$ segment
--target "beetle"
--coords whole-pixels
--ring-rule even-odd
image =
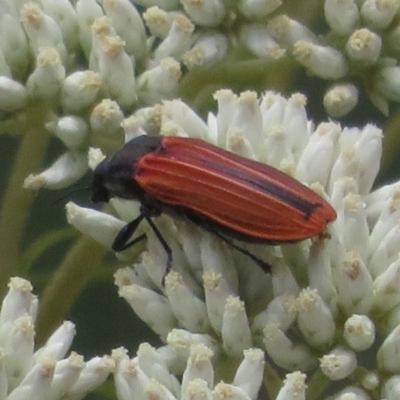
[[[127,224],[117,235],[112,245],[113,251],[120,252],[146,238],[145,233],[130,240],[141,221],[146,220],[161,243],[167,254],[166,276],[172,266],[172,250],[151,218],[165,213],[173,217],[185,218],[222,239],[229,245],[249,257],[265,271],[270,272],[271,266],[231,240],[237,240],[253,243],[281,244],[297,242],[321,234],[326,228],[328,223],[336,219],[336,212],[329,203],[316,193],[288,175],[270,166],[240,156],[196,138],[168,137],[143,135],[132,139],[113,155],[102,161],[95,169],[92,184],[92,202],[107,202],[114,197],[139,201],[141,205],[139,216]]]

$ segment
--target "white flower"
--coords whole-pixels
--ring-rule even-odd
[[[117,364],[115,376],[115,381],[118,397],[121,400],[136,398],[145,398],[152,396],[171,400],[197,398],[201,399],[222,398],[236,398],[246,400],[255,400],[262,381],[264,361],[263,352],[258,349],[249,349],[244,352],[244,358],[238,366],[230,384],[222,382],[216,383],[214,370],[210,359],[218,356],[204,344],[194,344],[186,343],[188,354],[183,357],[168,344],[163,348],[157,350],[146,344],[141,345],[136,357],[129,359],[124,349],[114,350],[113,357]],[[177,374],[183,374],[181,383],[173,376]]]
[[[357,395],[376,389],[384,378],[374,372],[377,367],[394,374],[399,372],[396,340],[400,319],[400,305],[397,292],[398,240],[397,183],[370,193],[380,162],[382,133],[376,126],[368,125],[363,128],[343,128],[331,122],[315,127],[306,117],[304,96],[297,94],[287,100],[274,92],[267,92],[260,98],[250,91],[237,96],[228,90],[217,92],[218,110],[216,114],[209,113],[206,124],[182,101],[165,101],[163,105],[139,113],[135,123],[146,127],[157,112],[159,131],[200,138],[254,159],[271,164],[300,179],[330,201],[337,211],[337,220],[329,226],[327,237],[277,247],[248,245],[247,249],[272,265],[272,275],[266,274],[251,261],[210,234],[200,230],[191,224],[172,220],[164,215],[155,222],[172,250],[173,268],[163,281],[166,265],[166,252],[153,233],[148,231],[148,252],[144,253],[141,262],[117,272],[115,277],[120,293],[142,319],[167,342],[167,354],[174,359],[166,364],[173,370],[187,362],[192,346],[204,346],[214,354],[213,367],[218,376],[221,358],[234,361],[247,349],[255,347],[264,351],[272,364],[288,372],[301,371],[283,384],[280,396],[293,396],[287,398],[304,398],[307,392],[303,374],[313,376],[313,371],[321,369],[330,382],[347,379],[363,388]],[[176,389],[162,387],[147,374],[147,378],[140,385],[134,384],[136,395],[151,390],[166,398],[177,397]],[[191,390],[202,390],[196,396],[217,396],[222,387],[217,384],[214,388],[205,383],[211,379],[209,371],[206,376],[181,384]],[[372,364],[371,370],[361,363],[361,352],[366,352]],[[112,202],[116,213],[128,216],[119,203]],[[350,386],[337,394],[337,399],[354,392]],[[236,387],[229,387],[230,396],[243,396]],[[75,223],[78,228],[95,238],[95,232]],[[358,375],[352,373],[362,364],[366,373]],[[104,226],[104,236],[116,231]],[[104,214],[98,212],[99,225]],[[126,221],[134,219],[134,213]]]
[[[75,327],[73,323],[66,321],[53,333],[42,347],[35,350],[34,340],[35,332],[35,323],[38,306],[38,298],[32,294],[32,285],[24,279],[15,277],[10,280],[9,290],[2,302],[0,313],[0,394],[1,398],[13,400],[20,400],[36,398],[63,399],[82,399],[86,393],[93,390],[103,382],[113,370],[115,365],[110,357],[96,357],[86,362],[81,355],[71,352],[67,357],[75,332]]]

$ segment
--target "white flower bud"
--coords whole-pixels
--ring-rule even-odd
[[[222,344],[227,354],[238,356],[242,354],[244,350],[252,346],[252,338],[244,304],[238,297],[230,296],[226,299],[225,310],[223,316],[223,321],[221,335],[222,333]]]
[[[347,319],[344,325],[343,337],[352,349],[356,351],[363,351],[369,349],[375,341],[375,326],[373,322],[369,317],[365,315],[360,315],[354,314],[349,318]]]
[[[374,307],[378,309],[382,313],[390,310],[400,304],[400,258],[396,258],[398,259],[387,267],[385,262],[384,264],[386,269],[376,278],[373,284],[374,302]]]
[[[48,339],[44,346],[43,346],[36,351],[34,355],[34,358],[39,361],[40,359],[49,357],[58,360],[62,359],[70,349],[73,339],[76,334],[75,326],[72,322],[68,321],[64,321],[62,325],[55,331],[52,334]]]
[[[343,241],[344,249],[348,251],[353,250],[359,253],[363,258],[367,253],[367,246],[369,234],[369,227],[366,220],[365,205],[361,196],[350,193],[344,199],[343,217]]]
[[[366,371],[362,376],[360,382],[363,388],[367,390],[369,392],[376,390],[380,387],[381,381],[379,373],[376,371]]]
[[[62,85],[61,98],[62,106],[66,112],[75,113],[80,112],[93,105],[97,97],[101,87],[101,79],[98,73],[88,70],[84,71],[78,71],[67,76]]]
[[[263,381],[265,360],[264,359],[264,353],[259,349],[248,349],[243,351],[244,357],[243,361],[240,364],[237,370],[232,384],[240,388],[253,400],[257,399],[257,396]]]
[[[62,117],[58,120],[55,128],[56,136],[63,142],[65,146],[71,149],[78,149],[82,147],[87,138],[88,134],[88,126],[86,120],[82,118],[75,115],[71,115]]]
[[[268,21],[267,27],[270,34],[277,42],[279,44],[283,47],[287,48],[291,48],[294,44],[296,42],[300,40],[313,43],[319,43],[319,40],[315,34],[304,25],[295,20],[291,19],[285,15],[278,15],[278,16]]]
[[[357,366],[357,361],[355,353],[353,351],[346,349],[342,347],[337,347],[328,354],[324,355],[320,360],[320,367],[322,371],[329,379],[334,381],[341,380],[346,378],[353,373]]]
[[[389,192],[386,196],[381,198],[379,194],[386,191],[378,189],[378,191],[372,193],[367,199],[367,214],[369,218],[369,223],[373,228],[369,238],[369,242],[368,246],[370,255],[374,253],[381,242],[391,229],[395,227],[400,219],[400,194],[397,190],[393,190],[393,194]],[[372,222],[371,213],[377,214],[378,219]]]
[[[183,54],[188,51],[192,42],[192,35],[194,28],[194,26],[188,18],[182,15],[177,15],[170,29],[168,34],[153,53],[154,60],[153,61],[153,67],[159,64],[162,59],[170,57],[180,61]]]
[[[358,194],[363,195],[368,194],[379,170],[382,144],[382,131],[372,124],[368,124],[361,130],[357,128],[344,128],[339,140],[340,146],[340,154],[332,168],[331,175],[331,184],[347,176],[353,177],[357,182]]]
[[[0,48],[7,67],[2,66],[0,76],[25,76],[29,67],[29,63],[27,61],[31,56],[31,55],[27,38],[23,28],[19,20],[19,16],[16,12],[14,15],[5,11],[0,11]],[[3,73],[8,70],[9,74]]]
[[[152,105],[163,100],[170,99],[177,95],[179,87],[179,81],[182,75],[179,63],[172,58],[167,58],[160,60],[159,64],[150,69],[148,69],[139,76],[137,82],[137,91],[139,99],[145,104]]]
[[[78,40],[77,35],[78,26],[77,22],[77,18],[75,9],[73,5],[70,1],[66,0],[60,0],[55,2],[51,0],[40,0],[40,5],[42,6],[44,13],[48,15],[54,19],[57,23],[62,31],[63,39],[67,48],[71,51],[73,51],[77,45]]]
[[[387,100],[400,101],[400,67],[394,66],[387,66],[380,69],[378,73],[375,75],[373,85],[375,90],[379,93],[383,95]]]
[[[240,388],[233,385],[227,384],[223,382],[219,382],[215,387],[213,393],[213,399],[216,400],[249,400],[249,398],[247,394]]]
[[[101,151],[100,149],[90,147],[88,153],[88,163],[89,167],[93,172],[97,166],[98,165],[103,161],[106,157]]]
[[[359,94],[356,86],[352,84],[339,84],[333,86],[328,90],[324,96],[323,101],[324,106],[326,110],[330,117],[335,118],[340,118],[346,115],[352,111],[358,103]]]
[[[183,358],[186,360],[190,357],[190,350],[193,345],[203,345],[208,348],[214,353],[218,350],[218,347],[214,340],[210,335],[204,334],[196,334],[186,331],[182,329],[172,329],[168,334],[167,338],[167,342],[174,350],[178,356],[178,357]]]
[[[62,82],[65,77],[65,69],[61,63],[61,60],[57,51],[55,48],[47,47],[41,47],[37,56],[37,64],[35,70],[32,72],[27,81],[27,88],[31,97],[35,99],[40,99],[49,100],[58,97]]]
[[[156,399],[165,400],[176,400],[175,396],[163,385],[157,381],[153,379],[152,379],[147,383],[146,383],[143,389],[144,398],[151,399],[158,398]]]
[[[278,45],[276,41],[270,35],[266,26],[261,24],[250,24],[242,26],[239,33],[240,40],[252,53],[259,57],[270,57],[276,59],[283,56],[286,51]]]
[[[238,275],[236,269],[232,268],[234,261],[232,254],[227,247],[226,243],[212,235],[204,233],[201,237],[201,243],[200,247],[201,257],[201,262],[203,266],[203,272],[210,271],[222,274],[232,292],[237,292],[238,284]]]
[[[400,6],[400,2],[397,0],[390,1],[374,0],[366,0],[362,3],[361,10],[361,15],[366,25],[374,29],[378,29],[380,30],[386,28],[391,22],[395,16]]]
[[[297,320],[299,328],[303,335],[306,341],[314,347],[320,347],[327,346],[331,344],[335,335],[336,328],[332,313],[318,293],[316,289],[303,289],[297,300],[298,311]]]
[[[242,136],[242,140],[248,143],[251,148],[251,152],[254,154],[259,149],[258,144],[261,139],[263,133],[262,128],[262,114],[258,103],[257,94],[252,91],[246,91],[241,93],[237,99],[235,111],[230,117],[230,129],[227,133],[226,140],[226,145],[232,149],[232,144],[238,140],[237,136]]]
[[[67,218],[68,222],[81,232],[91,237],[98,242],[110,248],[118,232],[125,226],[126,223],[112,216],[93,209],[81,207],[69,201],[66,206]]]
[[[188,69],[201,65],[214,62],[224,58],[226,56],[228,45],[227,39],[225,35],[217,34],[209,34],[200,36],[199,38],[191,49],[183,55],[182,59]]]
[[[205,271],[203,277],[208,318],[213,328],[216,332],[222,332],[224,310],[227,298],[232,294],[230,287],[220,273],[211,270],[209,271]]]
[[[32,286],[30,282],[24,279],[17,277],[11,277],[8,286],[9,289],[2,302],[0,312],[0,323],[4,332],[6,329],[7,325],[9,326],[13,324],[15,320],[25,315],[31,315],[35,319],[35,315],[32,314],[32,302],[34,301],[34,297],[32,294]]]
[[[86,56],[88,59],[92,49],[92,31],[91,27],[95,20],[103,16],[104,13],[100,5],[94,0],[78,0],[75,7],[77,15],[77,19],[79,27],[78,32],[80,45],[82,46]]]
[[[181,4],[193,22],[201,26],[210,27],[217,26],[222,20],[225,16],[226,12],[225,6],[223,0],[204,0],[200,2],[196,0],[181,0]]]
[[[182,393],[188,392],[189,388],[190,382],[196,379],[200,379],[205,382],[206,382],[208,387],[212,388],[214,381],[214,373],[213,366],[211,360],[214,354],[210,349],[203,344],[195,344],[190,347],[190,355],[187,361],[186,367],[182,377]]]
[[[223,89],[215,92],[213,97],[217,101],[218,105],[218,112],[216,116],[215,126],[212,132],[215,136],[211,141],[210,137],[209,141],[214,144],[221,146],[226,146],[226,140],[227,132],[231,122],[231,118],[236,109],[237,103],[237,96],[231,90]]]
[[[86,362],[85,366],[81,372],[77,381],[68,392],[71,398],[83,398],[87,393],[92,391],[103,383],[107,379],[111,372],[113,372],[115,368],[115,361],[108,356],[104,356],[102,357],[94,357]]]
[[[172,270],[165,278],[165,291],[174,314],[178,320],[181,326],[189,331],[201,333],[203,332],[207,332],[209,328],[209,322],[207,316],[207,312],[205,304],[197,297],[195,297],[189,287],[184,284],[182,276]]]
[[[136,87],[134,71],[134,66],[130,58],[124,50],[125,42],[121,40],[118,36],[105,36],[100,39],[100,45],[98,49],[98,69],[102,83],[102,87],[108,97],[115,99],[118,104],[123,108],[130,108],[136,100]]]
[[[148,8],[143,14],[143,18],[152,35],[157,37],[164,38],[168,35],[168,33],[177,14],[176,12],[168,12],[158,7],[154,6]]]
[[[319,77],[326,79],[336,79],[343,78],[348,73],[348,64],[342,53],[332,47],[317,45],[311,42],[303,41],[298,41],[294,44],[293,55],[297,61],[307,68],[309,72]]]
[[[181,390],[179,381],[176,377],[169,372],[166,362],[162,358],[155,348],[151,346],[147,343],[141,343],[137,352],[137,357],[139,361],[139,365],[148,377],[156,380],[168,388],[175,396],[179,395]]]
[[[109,99],[105,99],[95,107],[92,112],[90,116],[90,124],[93,131],[96,134],[111,136],[120,133],[121,129],[120,125],[124,117],[123,113],[118,104],[118,103]]]
[[[397,210],[400,209],[400,182],[394,182],[394,183],[382,186],[367,195],[366,198],[368,221],[371,226],[372,226],[379,231],[374,235],[373,231],[371,236],[380,238],[376,240],[370,239],[373,244],[372,248],[375,248],[377,244],[379,244],[383,237],[392,227],[396,225],[398,220],[397,215]],[[382,227],[377,226],[380,218]],[[388,226],[385,226],[386,222]]]
[[[186,132],[189,137],[198,138],[209,141],[210,139],[208,129],[206,123],[185,103],[181,100],[175,99],[168,101],[164,101],[161,110],[161,127],[170,121],[174,122],[181,127],[184,132]]]
[[[84,152],[74,151],[69,151],[59,157],[49,168],[37,175],[32,174],[27,177],[24,182],[24,188],[29,189],[37,190],[41,188],[55,189],[59,189],[67,187],[78,180],[88,172],[87,156]]]
[[[396,374],[396,375],[391,376],[385,383],[382,390],[382,396],[387,400],[396,400],[399,398],[400,394],[400,375]]]
[[[308,120],[306,111],[307,97],[300,93],[294,93],[288,98],[282,118],[282,124],[286,132],[291,132],[294,130],[298,131],[296,135],[288,135],[288,142],[291,154],[293,155],[294,160],[297,160],[299,156],[308,142],[313,127]]]
[[[355,0],[324,0],[324,6],[325,18],[328,24],[332,31],[342,36],[346,36],[352,33],[358,22],[360,17],[358,7]]]
[[[177,322],[170,305],[167,299],[163,296],[150,289],[134,284],[130,285],[126,285],[119,288],[119,295],[125,299],[135,312],[146,324],[150,326],[152,330],[165,339],[173,328],[177,326]]]
[[[284,380],[284,384],[277,395],[276,400],[306,400],[305,394],[307,387],[305,383],[306,375],[298,371],[294,372],[286,375],[286,379]]]
[[[316,182],[319,182],[323,187],[327,187],[329,177],[331,168],[336,152],[338,138],[341,132],[340,126],[332,122],[321,123],[310,137],[306,146],[303,150],[297,164],[296,177],[302,182],[309,184]]]
[[[11,376],[20,377],[24,375],[31,367],[34,348],[34,339],[35,333],[33,320],[31,316],[23,315],[13,321],[10,331],[6,334],[4,327],[2,327],[2,347],[9,358],[12,357],[8,362],[8,372]]]
[[[400,373],[400,325],[398,325],[385,339],[377,353],[376,357],[378,365],[378,369],[386,371],[392,373]]]
[[[181,400],[212,400],[213,398],[212,393],[206,381],[199,379],[194,379],[188,382],[186,389],[182,390]]]
[[[369,263],[369,269],[373,278],[387,271],[388,267],[391,263],[398,264],[398,254],[400,246],[400,225],[397,225],[389,231],[372,254]]]
[[[9,400],[14,400],[34,398],[48,398],[53,377],[56,361],[51,358],[45,358],[34,364],[24,378],[8,397]]]
[[[297,312],[297,304],[296,299],[292,296],[284,295],[282,296],[274,297],[268,305],[267,309],[261,312],[254,317],[251,328],[254,336],[262,336],[264,327],[270,322],[278,324],[279,328],[284,331],[288,329],[295,321]]]
[[[338,302],[347,310],[362,313],[367,313],[371,307],[373,299],[372,291],[373,281],[370,272],[358,253],[351,251],[346,253],[342,265],[339,265],[336,277],[337,281],[338,295]]]
[[[20,84],[20,83],[5,76],[0,76],[0,110],[6,112],[14,112],[22,108],[26,105],[28,97],[28,93],[24,86]]]
[[[264,343],[266,351],[268,354],[277,365],[282,368],[293,370],[297,369],[306,370],[313,368],[317,365],[317,360],[315,356],[307,346],[302,343],[293,343],[278,326],[276,323],[272,322],[267,324],[264,330]]]
[[[112,351],[112,357],[116,363],[116,370],[114,373],[114,378],[118,399],[145,399],[143,392],[143,388],[150,380],[150,379],[141,368],[137,357],[131,360],[127,357],[125,349],[117,349]]]
[[[350,59],[356,62],[364,64],[371,64],[375,63],[378,59],[380,55],[382,44],[382,39],[375,33],[365,28],[354,31],[352,35],[349,38],[346,44],[346,51]]]
[[[79,378],[81,373],[85,366],[85,363],[82,356],[72,351],[68,358],[57,362],[55,370],[53,379],[52,380],[49,398],[53,398],[56,399],[60,398],[64,395],[70,390],[71,386],[77,382]]]
[[[30,46],[37,57],[42,47],[52,47],[56,49],[62,61],[62,64],[66,63],[67,59],[67,50],[64,43],[62,33],[60,28],[53,18],[43,13],[37,4],[31,2],[24,5],[21,11],[21,20],[29,38]]]
[[[367,393],[358,387],[352,386],[348,386],[342,390],[336,395],[334,396],[333,400],[369,400],[372,398]]]
[[[145,57],[147,49],[143,44],[146,40],[145,28],[141,17],[135,6],[127,0],[101,0],[107,16],[111,19],[113,27],[118,35],[123,39],[126,44],[125,48],[128,54],[133,55],[136,61],[141,60]]]
[[[308,283],[310,287],[317,289],[319,294],[324,301],[329,303],[331,299],[337,298],[337,290],[335,286],[332,274],[332,263],[330,255],[327,248],[327,241],[323,241],[315,240],[310,247],[309,259],[307,266],[309,281]],[[342,250],[340,247],[340,251],[337,251],[336,257],[340,260]]]
[[[131,117],[126,118],[121,122],[121,126],[124,130],[125,138],[124,142],[126,143],[135,138],[139,136],[145,135],[147,134],[143,126],[143,122],[140,118],[133,116],[129,116]]]
[[[283,4],[283,0],[273,0],[266,2],[262,0],[240,0],[239,7],[244,16],[249,19],[260,19],[267,16],[276,10],[280,6]]]

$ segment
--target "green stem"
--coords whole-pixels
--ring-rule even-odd
[[[32,107],[26,115],[26,130],[21,137],[19,146],[0,210],[0,295],[2,295],[11,276],[17,273],[20,251],[20,247],[35,194],[34,192],[25,190],[23,187],[24,180],[30,173],[38,171],[42,165],[43,159],[48,146],[49,137],[44,128],[45,121],[48,114],[45,108],[37,107]]]
[[[107,249],[87,237],[82,237],[70,250],[52,278],[48,283],[40,299],[40,306],[37,324],[37,342],[40,346],[48,337],[62,322],[66,318],[71,307],[99,266],[104,255]]]

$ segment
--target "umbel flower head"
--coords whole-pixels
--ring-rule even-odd
[[[44,346],[36,349],[34,344],[35,330],[35,323],[38,307],[38,298],[32,294],[32,285],[24,279],[15,277],[10,280],[8,292],[2,302],[0,312],[0,398],[10,400],[47,399],[83,399],[88,392],[92,391],[104,382],[115,367],[113,359],[109,356],[95,357],[85,363],[82,356],[74,352],[68,354],[75,332],[75,328],[72,322],[65,321],[49,338]]]
[[[219,111],[208,114],[206,123],[181,101],[175,100],[138,112],[142,122],[132,130],[126,129],[127,139],[141,133],[150,126],[161,134],[197,137],[242,155],[274,166],[295,177],[325,197],[337,211],[337,220],[330,225],[326,236],[294,244],[278,246],[251,245],[247,248],[273,265],[272,275],[265,274],[250,260],[228,247],[218,239],[188,223],[161,217],[155,220],[173,250],[173,270],[166,276],[164,288],[162,281],[166,266],[166,253],[150,231],[147,251],[142,256],[142,261],[118,271],[115,276],[120,294],[134,310],[168,344],[155,352],[170,374],[183,374],[194,346],[205,346],[212,354],[215,376],[235,383],[235,368],[249,349],[259,349],[266,353],[266,370],[263,383],[270,395],[279,392],[278,399],[305,399],[307,384],[309,392],[335,396],[339,399],[351,395],[361,399],[375,398],[375,392],[391,400],[399,387],[400,359],[397,354],[399,323],[399,256],[398,200],[400,184],[396,183],[370,192],[380,164],[382,131],[371,124],[361,128],[344,128],[332,122],[322,123],[316,127],[307,119],[304,96],[296,93],[287,100],[277,93],[267,92],[261,98],[249,91],[237,96],[227,89],[215,93]],[[135,216],[135,204],[117,199],[111,199],[116,217],[69,203],[67,209],[69,221],[79,229],[109,247],[118,230]],[[170,381],[165,397],[187,397],[187,385],[182,383],[178,392]],[[124,372],[132,390],[147,393],[135,374],[130,381]],[[137,365],[137,358],[130,361],[122,354],[117,357],[121,365]],[[134,258],[129,248],[117,256],[127,261]],[[91,162],[94,166],[102,158],[97,151],[91,151]],[[255,380],[249,396],[254,399],[259,387]],[[206,388],[213,389],[212,379]]]

